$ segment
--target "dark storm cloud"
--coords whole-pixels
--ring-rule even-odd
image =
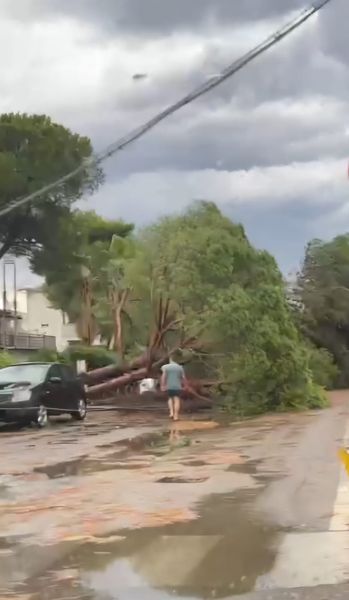
[[[31,15],[36,10],[43,15],[52,13],[72,16],[108,30],[118,30],[124,32],[150,32],[154,34],[164,34],[182,29],[192,29],[206,23],[239,24],[243,22],[273,18],[292,10],[296,10],[304,6],[304,0],[101,0],[97,2],[93,0],[26,0],[27,5],[31,5]],[[12,10],[19,16],[29,13],[14,6]]]
[[[307,32],[299,33],[297,39],[294,35],[269,51],[224,83],[196,101],[192,106],[195,112],[199,108],[230,102],[233,97],[242,106],[249,109],[264,102],[286,98],[302,98],[310,96],[324,96],[340,98],[347,102],[349,79],[349,63],[344,62],[345,55],[341,55],[343,61],[337,63],[327,57],[322,48],[322,39],[317,28]],[[130,88],[121,94],[117,91],[117,103],[120,110],[139,111],[150,106],[159,109],[178,98],[204,81],[207,76],[218,72],[236,58],[236,54],[225,43],[227,39],[222,36],[221,42],[207,42],[202,54],[201,61],[196,63],[189,72],[169,72],[157,79],[150,75],[148,84]],[[112,89],[110,89],[110,103],[115,106]]]
[[[348,69],[349,65],[349,53],[348,34],[349,12],[349,4],[348,0],[334,0],[326,9],[325,18],[320,21],[320,33],[322,45],[324,53],[342,62]]]
[[[176,168],[185,170],[206,168],[247,169],[253,165],[262,166],[319,159],[329,156],[344,157],[347,152],[348,139],[345,135],[348,103],[349,71],[344,59],[336,62],[324,52],[332,39],[335,48],[334,25],[344,22],[349,10],[346,0],[333,0],[332,6],[321,14],[318,27],[310,27],[293,35],[229,81],[173,117],[127,151],[119,155],[116,161],[118,173],[146,170]],[[226,39],[223,35],[219,42],[208,42],[200,63],[193,65],[193,69],[185,74],[169,72],[158,79],[150,77],[146,85],[140,84],[121,93],[110,88],[107,93],[110,110],[104,110],[110,117],[111,127],[105,128],[94,127],[88,132],[100,148],[110,141],[112,132],[124,133],[149,117],[201,81],[204,73],[211,73],[230,62],[234,58],[226,44]],[[311,113],[306,117],[306,112],[293,115],[277,110],[258,113],[254,109],[258,106],[279,101],[305,103],[312,97],[318,98],[322,108],[316,118]],[[220,11],[230,9],[236,16],[248,3],[250,16],[257,16],[259,3],[241,2],[235,0],[229,3],[217,2]],[[242,111],[235,116],[232,110],[216,120],[216,111],[229,106],[233,98],[235,108]],[[337,113],[333,105],[334,99],[339,100]],[[202,2],[207,7],[212,3]],[[281,6],[279,1],[274,7]],[[136,6],[131,0],[130,6]]]
[[[253,167],[269,167],[346,156],[349,140],[344,131],[349,127],[349,103],[347,97],[349,85],[349,49],[347,29],[349,21],[349,0],[333,0],[319,16],[223,85],[185,109],[106,164],[107,183],[94,207],[112,217],[122,216],[139,224],[156,219],[159,215],[178,210],[195,197],[195,182],[179,185],[175,195],[168,188],[187,178],[185,171],[193,171],[195,180],[204,180],[204,170],[220,171],[241,170],[239,178],[253,174],[249,179],[252,186],[255,175]],[[264,37],[264,28],[254,29],[260,20],[264,20],[271,30],[283,23],[287,13],[307,6],[311,0],[99,0],[0,0],[1,10],[23,21],[28,19],[42,30],[48,21],[59,29],[61,18],[73,18],[81,31],[81,46],[96,45],[100,50],[111,49],[108,76],[102,70],[96,102],[87,104],[82,93],[80,106],[74,108],[68,103],[57,117],[77,131],[90,135],[97,149],[122,136],[202,81],[206,75],[219,71],[242,52],[238,44],[232,45],[232,38],[246,33],[251,46]],[[287,206],[284,199],[292,185],[292,174],[289,180],[272,180],[273,205],[268,207],[268,196],[257,189],[259,207],[234,204],[234,194],[220,205],[230,216],[244,223],[253,242],[274,252],[285,269],[298,262],[303,246],[311,237],[323,235],[328,225],[316,231],[316,217],[347,201],[347,188],[336,197],[331,185],[327,185],[323,205],[318,203],[322,184],[313,187],[305,180],[304,191],[300,184]],[[178,52],[177,41],[188,47],[189,63],[191,34],[195,43],[202,44],[202,56],[195,56],[184,72],[183,63],[152,73],[141,51],[151,42],[159,42],[158,61],[166,64],[169,54],[164,51],[163,37]],[[129,70],[130,85],[119,85],[118,74],[124,75],[128,51],[136,55],[137,69],[148,74],[147,80],[132,83],[133,70]],[[66,82],[78,96],[82,77],[89,77],[88,68]],[[41,62],[37,57],[30,65],[32,85],[41,94],[43,89],[37,85],[35,68]],[[148,175],[135,190],[127,180],[143,172]],[[158,46],[154,45],[154,49],[144,54],[157,69],[151,51],[156,55]],[[111,59],[114,43],[123,50]],[[175,179],[167,178],[166,170],[175,170]],[[220,196],[213,185],[212,200]],[[26,31],[18,38],[27,44]],[[305,205],[315,205],[311,213],[307,212]],[[123,177],[127,181],[123,187],[117,184]],[[63,39],[57,55],[65,48]],[[110,184],[109,199],[104,194]],[[45,111],[51,114],[53,105],[49,106]],[[315,175],[310,168],[309,179]],[[23,97],[22,84],[18,93]],[[346,227],[341,219],[339,228]]]
[[[18,18],[36,20],[46,18],[71,17],[96,29],[109,33],[117,32],[122,35],[133,33],[146,36],[165,35],[182,31],[198,32],[203,25],[209,23],[224,27],[238,26],[242,24],[252,24],[258,21],[279,18],[282,25],[282,17],[291,11],[296,11],[312,4],[307,0],[102,0],[35,0],[23,0],[19,3],[8,0],[6,5],[6,12]],[[349,59],[349,46],[347,42],[347,28],[349,20],[349,0],[333,0],[321,13],[319,43],[323,51],[342,61]]]
[[[182,122],[177,120],[162,126],[145,137],[110,161],[108,169],[111,176],[140,171],[153,171],[166,169],[195,170],[214,168],[220,170],[233,170],[248,169],[253,165],[261,167],[320,159],[330,156],[345,157],[348,152],[348,138],[345,134],[345,107],[343,107],[344,114],[337,114],[336,105],[332,107],[320,104],[320,106],[304,105],[304,111],[316,113],[316,117],[309,115],[309,120],[298,118],[297,114],[279,113],[280,105],[270,106],[264,110],[229,117],[229,110],[220,115],[205,116],[190,123],[183,118]],[[301,118],[302,104],[299,109]],[[321,115],[322,109],[326,118]]]
[[[319,29],[316,27],[290,38],[268,53],[220,87],[174,116],[118,157],[116,161],[118,173],[145,170],[176,168],[185,170],[206,168],[247,169],[254,165],[262,166],[319,159],[329,156],[343,157],[347,154],[348,142],[345,132],[347,128],[349,72],[344,63],[337,63],[325,56],[321,50]],[[227,64],[232,57],[222,38],[221,45],[212,45],[203,53],[202,62],[184,76],[180,72],[167,74],[144,85],[137,86],[135,90],[129,89],[121,94],[110,87],[107,94],[108,104],[103,112],[109,115],[112,126],[107,129],[96,126],[88,132],[101,148],[111,140],[111,132],[124,133],[176,99],[202,79],[203,67],[213,55],[218,64]],[[213,61],[207,72],[212,72],[216,66]]]

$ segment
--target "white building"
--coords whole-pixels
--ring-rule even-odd
[[[61,352],[65,350],[70,344],[78,342],[79,338],[74,324],[70,323],[68,318],[63,312],[52,307],[49,301],[43,292],[41,287],[36,288],[25,288],[17,291],[17,313],[19,318],[17,322],[17,334],[27,334],[35,336],[41,336],[49,338],[55,338],[57,351]],[[14,294],[9,292],[7,300],[7,310],[14,311]],[[10,322],[10,328],[13,332],[14,323]],[[52,344],[48,344],[47,347],[52,347]]]
[[[61,352],[67,348],[71,343],[75,343],[79,341],[76,330],[75,325],[69,322],[68,317],[61,311],[53,308],[41,288],[27,289],[18,290],[17,301],[17,306],[18,314],[22,317],[21,322],[21,330],[27,333],[51,336],[55,337],[57,351]]]

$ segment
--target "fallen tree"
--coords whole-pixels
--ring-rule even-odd
[[[242,227],[226,219],[213,204],[202,203],[195,206],[182,216],[164,219],[138,235],[135,255],[123,264],[118,282],[119,290],[131,290],[123,313],[122,332],[123,347],[130,360],[122,360],[117,364],[90,372],[86,377],[89,398],[126,395],[131,391],[130,402],[139,381],[148,377],[159,378],[161,366],[168,361],[170,350],[181,350],[187,376],[190,382],[188,394],[200,401],[211,395],[218,397],[225,409],[237,415],[251,415],[273,410],[321,407],[327,402],[323,391],[314,381],[310,367],[308,351],[296,328],[286,299],[283,279],[274,260],[269,254],[255,250],[248,241]],[[110,311],[107,305],[104,317],[98,300],[95,311],[102,325],[110,323]],[[219,383],[194,385],[194,380],[206,380]],[[97,270],[94,278],[100,279]]]
[[[150,377],[158,379],[161,367],[169,361],[170,355],[176,352],[198,347],[199,341],[194,337],[185,337],[181,319],[177,317],[169,299],[160,294],[159,298],[154,307],[155,316],[154,323],[154,328],[151,334],[147,349],[142,355],[123,365],[112,365],[86,373],[85,381],[88,386],[87,397],[92,398],[103,396],[108,393],[115,393],[141,381],[146,378]],[[203,387],[194,382],[190,382],[186,391],[190,397],[202,400],[208,399],[201,392]],[[169,350],[166,341],[166,336],[170,333],[178,338],[178,344]]]
[[[159,377],[159,372],[153,369],[150,373],[146,368],[142,368],[129,373],[124,374],[116,378],[112,379],[100,384],[89,387],[87,394],[89,398],[96,398],[124,390],[146,378],[147,377],[151,376],[156,379]],[[217,382],[192,380],[188,379],[183,395],[193,398],[204,401],[209,399],[209,393],[213,386],[217,386]],[[160,396],[164,394],[159,392]]]
[[[98,384],[96,382],[102,382],[117,377],[146,366],[147,362],[147,354],[144,354],[129,362],[131,363],[125,363],[121,365],[114,364],[87,372],[85,375],[85,380],[88,385]]]
[[[169,298],[164,299],[161,293],[159,299],[154,308],[155,316],[155,326],[148,343],[146,351],[128,363],[124,363],[120,365],[110,365],[90,372],[86,374],[86,382],[88,385],[113,378],[117,377],[121,377],[134,371],[139,371],[144,368],[146,373],[151,370],[154,361],[158,361],[160,367],[168,360],[169,354],[165,341],[166,334],[176,332],[181,322],[174,314],[175,311],[171,311],[171,302]],[[196,341],[191,338],[185,341],[184,347],[188,347],[188,343]],[[121,378],[121,386],[123,384]]]

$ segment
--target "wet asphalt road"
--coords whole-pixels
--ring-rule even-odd
[[[227,427],[207,422],[184,421],[171,429],[163,419],[151,415],[126,417],[115,413],[91,414],[85,425],[57,420],[45,431],[0,429],[1,463],[0,490],[0,599],[39,600],[85,599],[90,600],[166,600],[170,598],[239,598],[246,600],[348,600],[349,593],[349,482],[336,454],[349,438],[349,409],[346,393],[336,393],[332,409],[321,412],[267,417]]]

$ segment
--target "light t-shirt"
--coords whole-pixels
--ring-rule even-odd
[[[182,366],[174,362],[170,362],[172,363],[167,364],[162,367],[162,371],[166,376],[166,386],[167,390],[182,390],[182,383],[184,375],[184,370]]]

